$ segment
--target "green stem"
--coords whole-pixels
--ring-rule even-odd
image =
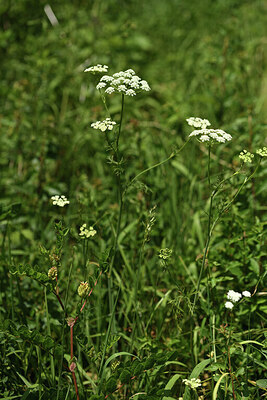
[[[211,184],[210,179],[210,162],[211,156],[210,158],[211,154],[211,146],[209,143],[208,150],[208,176],[209,188]]]
[[[116,150],[117,162],[118,160],[119,143],[119,142],[121,131],[123,117],[124,107],[124,94],[122,94],[121,101],[121,113],[120,118],[119,129],[116,142]]]
[[[194,298],[192,310],[193,315],[194,311],[199,292],[200,283],[206,260],[211,237],[214,229],[220,219],[222,215],[232,204],[245,185],[255,174],[260,164],[261,160],[260,160],[252,174],[248,178],[246,177],[241,185],[231,200],[219,213],[217,217],[211,226],[212,212],[212,206],[213,200],[223,183],[229,180],[240,172],[242,166],[233,174],[230,177],[226,178],[220,182],[212,193],[210,199],[210,204],[209,211],[208,220],[207,239],[203,258],[201,267],[197,284],[196,292]]]
[[[46,287],[44,291],[45,297],[45,306],[46,312],[47,328],[47,332],[50,337],[51,335],[51,331],[49,315],[48,307],[47,296],[47,291]],[[53,355],[50,355],[50,364],[51,370],[52,380],[54,383],[55,377],[55,368]]]
[[[109,302],[110,314],[113,309],[113,289],[112,272],[118,247],[118,238],[120,233],[121,227],[121,220],[123,207],[122,190],[122,186],[120,174],[116,176],[117,190],[117,195],[119,207],[119,210],[117,223],[113,248],[113,252],[109,270],[108,290],[109,296]],[[116,142],[116,149],[115,156],[117,162],[119,159],[119,141],[120,137],[123,118],[124,104],[124,96],[122,93],[121,104],[121,112],[119,129]],[[112,326],[114,329],[114,320]]]
[[[180,153],[181,151],[186,145],[189,141],[190,139],[186,141],[179,150],[172,152],[169,157],[160,162],[153,165],[147,168],[139,173],[127,184],[123,193],[123,197],[126,193],[126,192],[129,188],[134,182],[137,179],[142,175],[147,172],[161,165],[162,165],[170,160]]]

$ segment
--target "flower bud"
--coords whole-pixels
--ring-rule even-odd
[[[88,282],[81,282],[78,288],[78,295],[82,298],[86,297],[88,295],[89,291],[89,287]]]
[[[53,267],[49,269],[48,274],[49,279],[55,280],[57,276],[57,268],[55,267]]]

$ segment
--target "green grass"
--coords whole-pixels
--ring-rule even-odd
[[[266,162],[255,155],[253,163],[242,165],[238,155],[244,149],[254,153],[265,145],[264,114],[266,103],[266,66],[264,52],[264,3],[260,1],[190,1],[78,1],[74,3],[55,1],[50,4],[60,24],[52,26],[44,11],[45,2],[9,0],[0,6],[0,49],[2,76],[0,108],[0,247],[0,276],[1,344],[0,399],[77,399],[70,364],[75,361],[75,378],[80,399],[178,399],[260,399],[266,392],[266,251],[266,219],[265,214]],[[91,128],[91,123],[109,116],[96,87],[99,77],[83,72],[85,68],[99,63],[109,65],[109,74],[130,68],[149,83],[152,90],[133,97],[126,96],[118,149],[110,150],[103,133]],[[208,176],[209,147],[192,138],[178,154],[192,130],[185,121],[190,115],[209,119],[213,127],[223,129],[233,136],[231,142],[212,146],[210,156],[210,186]],[[225,309],[226,295],[230,289],[240,292],[247,289],[254,295],[236,304],[232,311]],[[113,120],[119,125],[121,118],[121,95],[107,96],[107,106]],[[76,292],[81,281],[87,281],[94,289],[81,313],[82,301]],[[84,223],[95,228],[98,233],[86,242],[78,235]],[[50,197],[56,194],[65,194],[71,203],[63,208],[53,206]],[[202,385],[195,392],[181,381],[200,377]],[[47,278],[51,266],[58,266],[58,294],[54,281]],[[73,360],[69,328],[66,317],[78,317],[73,329]],[[165,260],[159,257],[160,249],[172,249],[171,257]],[[209,228],[218,219],[207,244]],[[114,130],[107,135],[113,141]],[[64,312],[58,301],[59,296],[64,307]]]

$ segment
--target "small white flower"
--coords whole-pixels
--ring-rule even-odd
[[[193,378],[189,379],[183,379],[183,383],[193,389],[194,389],[201,386],[201,380],[198,378]]]
[[[135,96],[136,94],[137,93],[133,90],[132,89],[128,89],[125,94],[129,96]]]
[[[232,302],[228,301],[225,303],[225,308],[230,309],[231,309],[235,306],[234,305]]]
[[[98,73],[107,72],[108,70],[108,66],[106,65],[97,64],[96,66],[92,66],[84,70],[84,72]]]
[[[242,294],[244,297],[251,297],[251,293],[248,291],[243,291]]]
[[[225,143],[225,141],[226,141],[224,137],[220,136],[222,137],[218,136],[217,137],[216,139],[218,143],[219,142]]]
[[[130,81],[129,84],[131,88],[135,89],[139,89],[140,86],[138,82],[134,81]]]
[[[101,77],[100,81],[102,82],[102,81],[106,82],[110,82],[114,80],[114,78],[113,77],[108,75],[105,75]]]
[[[135,71],[131,69],[129,69],[125,71],[127,73],[131,75],[135,75]]]
[[[97,86],[96,85],[96,89],[98,89],[98,90],[103,88],[106,87],[106,83],[103,82],[99,82]]]
[[[125,92],[127,89],[125,85],[119,85],[117,89],[119,92]]]
[[[211,140],[210,139],[208,135],[203,135],[200,137],[200,141],[203,142]]]
[[[224,143],[231,140],[232,136],[229,134],[220,129],[207,129],[206,127],[210,125],[209,121],[205,119],[203,120],[199,118],[197,118],[191,117],[187,119],[188,124],[191,126],[198,127],[202,129],[195,130],[189,134],[189,137],[196,136],[200,135],[199,141],[204,142],[209,142],[212,144],[216,143],[216,142],[220,143]]]
[[[227,299],[230,300],[235,303],[236,302],[237,302],[242,298],[242,294],[238,292],[236,292],[233,290],[229,290],[227,294]]]
[[[54,205],[56,205],[60,207],[64,207],[65,205],[69,204],[69,202],[65,196],[64,195],[58,196],[60,195],[56,195],[51,197],[52,203]]]
[[[116,124],[116,122],[111,120],[111,118],[106,118],[105,120],[101,121],[96,121],[96,122],[91,124],[91,126],[92,128],[102,130],[100,131],[105,132],[107,130],[112,130],[113,128]]]
[[[205,129],[206,127],[211,125],[209,121],[206,119],[202,119],[198,117],[191,117],[185,120],[189,123],[189,125],[197,128],[201,128]]]
[[[109,87],[104,91],[108,94],[110,94],[114,92],[116,90],[114,88],[110,86],[111,87]]]
[[[122,93],[129,96],[133,96],[142,91],[150,91],[151,89],[148,84],[147,81],[143,80],[138,76],[135,73],[132,69],[128,69],[130,70],[122,71],[115,73],[111,76],[105,74],[101,79],[96,88],[99,89],[105,88],[108,83],[109,87],[104,91],[108,94],[114,93]]]

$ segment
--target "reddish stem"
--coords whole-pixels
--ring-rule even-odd
[[[72,364],[73,362],[74,355],[73,346],[73,329],[76,322],[79,316],[78,314],[75,319],[71,322],[70,327],[70,342],[71,362],[71,367],[70,369],[72,373],[72,376],[76,394],[77,400],[79,400],[79,396],[77,382],[75,374],[76,363]],[[87,298],[84,302],[80,310],[80,314],[82,312],[85,306],[88,299],[92,293],[94,288],[97,284],[100,277],[102,273],[102,271],[100,271],[100,273],[89,293]],[[57,297],[60,302],[60,303],[64,311],[64,307],[61,301],[59,296],[57,296]]]
[[[65,311],[65,308],[63,304],[59,294],[56,292],[54,292],[60,304],[63,311]]]

